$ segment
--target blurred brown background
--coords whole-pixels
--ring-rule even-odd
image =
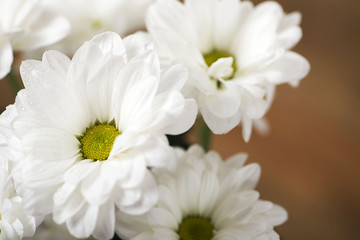
[[[353,0],[279,0],[286,12],[300,11],[303,17],[302,26],[304,35],[302,40],[295,50],[307,58],[311,64],[311,71],[296,90],[287,85],[279,87],[273,104],[267,116],[271,126],[271,134],[265,138],[254,133],[248,145],[241,140],[241,128],[236,129],[227,135],[215,137],[214,148],[227,157],[239,151],[249,152],[249,162],[259,162],[262,167],[262,176],[258,187],[264,199],[271,200],[284,206],[289,211],[289,221],[277,229],[284,240],[360,240],[360,57],[360,2]]]
[[[262,167],[262,175],[258,188],[263,198],[282,205],[289,211],[289,221],[277,229],[284,240],[356,240],[360,239],[360,113],[360,2],[353,0],[340,1],[336,0],[279,0],[286,12],[297,11],[302,12],[304,37],[295,50],[303,55],[310,61],[312,69],[309,75],[305,78],[297,89],[286,86],[280,86],[271,109],[267,116],[271,126],[270,136],[263,137],[253,133],[250,143],[245,144],[241,137],[241,129],[237,128],[228,134],[214,137],[214,148],[226,157],[241,151],[249,153],[249,162],[259,162]],[[0,81],[0,111],[15,100],[6,81]]]

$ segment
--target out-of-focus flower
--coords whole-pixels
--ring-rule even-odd
[[[302,16],[298,13],[284,14],[283,10],[277,2],[265,2],[254,7],[251,2],[235,0],[185,0],[183,4],[175,0],[161,0],[150,6],[146,19],[146,24],[149,31],[156,40],[158,50],[163,59],[177,60],[186,63],[190,69],[191,75],[184,94],[196,98],[201,113],[206,123],[215,134],[222,134],[228,132],[241,122],[243,129],[243,138],[248,141],[251,134],[253,120],[261,119],[271,104],[276,84],[287,83],[297,87],[299,80],[306,76],[309,70],[309,63],[304,57],[290,50],[301,38],[302,32],[299,24]]]
[[[283,223],[287,218],[287,213],[283,208],[267,201],[260,200],[258,192],[254,190],[260,175],[260,168],[258,164],[243,165],[246,159],[246,154],[239,154],[223,162],[219,155],[214,152],[205,153],[199,146],[193,146],[185,154],[179,150],[176,170],[161,169],[154,173],[159,185],[160,198],[156,206],[146,214],[141,216],[128,216],[121,212],[117,212],[117,233],[127,239],[141,240],[162,239],[175,240],[179,239],[186,240],[202,239],[201,240],[250,239],[278,240],[279,238],[273,227]]]
[[[70,56],[72,56],[82,43],[99,33],[106,31],[111,31],[116,32],[123,37],[138,30],[141,30],[145,28],[144,17],[145,19],[145,13],[149,5],[155,1],[153,0],[108,0],[105,2],[102,0],[47,0],[47,3],[50,8],[67,17],[71,24],[71,30],[69,35],[64,40],[53,46],[51,46],[51,49],[59,50]]]
[[[0,188],[0,240],[5,240],[10,239],[15,240],[19,240],[24,237],[28,237],[33,235],[35,231],[37,223],[36,219],[25,212],[22,206],[22,198],[16,194],[11,173],[12,165],[8,158],[9,154],[7,147],[10,136],[8,129],[8,119],[12,118],[12,110],[13,106],[10,106],[0,117]]]
[[[186,67],[175,65],[162,71],[157,55],[142,34],[131,35],[122,41],[118,34],[109,32],[95,36],[91,41],[84,43],[71,60],[62,53],[55,51],[48,51],[44,53],[42,61],[28,60],[22,63],[20,70],[25,88],[18,93],[11,123],[12,134],[8,144],[15,163],[14,170],[14,178],[17,184],[17,190],[24,200],[24,208],[36,216],[43,216],[52,213],[54,221],[58,224],[65,223],[70,233],[76,237],[83,238],[92,235],[98,239],[109,239],[114,235],[115,221],[115,207],[128,214],[142,214],[149,210],[158,200],[157,185],[148,167],[154,168],[165,165],[174,158],[173,153],[164,134],[179,134],[189,129],[195,121],[197,108],[194,100],[185,100],[180,91],[187,79]]]
[[[0,239],[3,240],[11,239],[14,240],[19,240],[27,236],[31,236],[34,234],[36,227],[36,221],[34,217],[29,215],[25,213],[22,207],[22,198],[16,194],[13,184],[12,179],[6,169],[0,167]]]
[[[49,10],[42,4],[41,0],[0,0],[0,79],[6,76],[10,71],[13,60],[13,51],[20,51],[31,50],[49,45],[54,43],[65,37],[68,34],[70,26],[68,21],[63,17]]]

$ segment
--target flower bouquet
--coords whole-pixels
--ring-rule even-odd
[[[287,220],[287,213],[282,207],[261,199],[255,188],[260,176],[260,166],[255,163],[245,165],[247,154],[239,153],[224,161],[211,147],[211,134],[224,134],[241,124],[244,142],[249,141],[253,127],[260,131],[266,131],[267,123],[264,116],[271,106],[276,86],[285,82],[296,87],[309,70],[309,64],[305,58],[290,50],[301,38],[300,13],[285,14],[281,6],[275,2],[265,2],[255,6],[250,2],[235,0],[168,0],[74,1],[0,0],[0,77],[11,81],[17,94],[15,103],[7,107],[0,117],[0,231],[0,239],[73,239],[80,238],[103,239],[179,239],[183,240],[238,239],[280,239],[274,228]],[[17,58],[36,58],[41,51],[41,60],[23,60],[19,71],[24,88],[20,87],[13,61],[14,50]],[[194,128],[200,132],[197,144],[188,145],[187,134]],[[169,145],[169,140],[183,147]]]

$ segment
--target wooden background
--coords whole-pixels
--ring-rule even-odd
[[[267,115],[271,128],[271,134],[265,138],[254,133],[248,145],[242,141],[240,127],[225,135],[214,137],[214,149],[219,151],[225,158],[241,151],[249,153],[249,162],[259,162],[262,167],[262,175],[258,188],[263,198],[281,204],[289,211],[289,221],[277,229],[284,240],[360,240],[360,101],[360,3],[354,0],[280,0],[286,12],[301,11],[303,16],[303,26],[304,37],[295,50],[303,55],[310,61],[312,68],[311,72],[301,83],[297,89],[286,86],[279,87],[272,107]],[[14,96],[5,81],[0,81],[0,111],[14,101]]]

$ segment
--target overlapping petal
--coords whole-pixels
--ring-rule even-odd
[[[69,22],[65,18],[46,8],[42,2],[37,0],[33,1],[20,0],[8,1],[1,0],[0,3],[0,20],[1,24],[0,31],[0,79],[4,78],[10,71],[13,60],[13,51],[28,51],[49,45],[54,43],[65,37],[68,33],[70,28]]]
[[[212,228],[213,235],[211,239],[253,239],[274,239],[277,234],[273,228],[287,220],[287,213],[283,208],[268,201],[260,200],[260,194],[254,190],[260,175],[260,167],[256,164],[243,165],[246,158],[245,154],[239,154],[223,162],[217,153],[213,152],[206,153],[197,145],[190,147],[188,151],[179,153],[177,160],[177,168],[173,170],[154,171],[159,186],[160,196],[159,202],[147,214],[139,216],[128,216],[122,212],[117,213],[117,221],[126,223],[127,228],[117,227],[117,234],[127,239],[181,239],[181,225],[189,218],[201,218],[210,221]],[[188,226],[191,231],[197,231],[197,225]]]
[[[176,1],[158,1],[149,8],[146,19],[146,24],[150,34],[155,41],[155,48],[159,53],[163,64],[176,61],[187,65],[190,70],[190,76],[183,93],[187,96],[196,99],[201,115],[212,132],[216,134],[225,134],[239,124],[243,126],[243,137],[245,141],[249,140],[251,134],[253,122],[262,118],[269,109],[276,85],[288,83],[293,86],[297,86],[302,78],[306,76],[310,68],[308,61],[303,57],[296,53],[289,51],[300,39],[302,35],[300,24],[301,16],[298,12],[285,14],[281,6],[275,2],[265,2],[255,6],[251,3],[246,1],[226,0],[213,0],[209,1],[197,0],[185,0],[183,4]],[[214,62],[209,62],[206,58],[211,54]]]
[[[189,129],[194,122],[197,114],[197,106],[193,100],[185,98],[180,92],[184,85],[188,74],[182,65],[172,65],[162,68],[157,55],[152,48],[148,38],[141,33],[123,41],[116,33],[105,32],[84,43],[71,60],[62,53],[55,51],[45,51],[42,61],[28,60],[21,65],[21,74],[24,80],[25,89],[19,92],[14,105],[0,119],[7,122],[4,131],[0,131],[7,139],[4,143],[0,142],[14,159],[14,177],[18,190],[24,200],[24,208],[33,214],[42,217],[51,213],[56,224],[65,224],[73,236],[82,238],[92,236],[98,239],[112,239],[115,226],[115,209],[133,215],[145,214],[158,200],[158,191],[156,182],[148,167],[156,168],[173,165],[175,155],[164,135],[170,133],[179,134]],[[117,132],[106,159],[101,160],[88,158],[83,147],[87,142],[83,139],[88,130],[100,125],[109,125]],[[131,47],[128,55],[126,46]],[[175,85],[171,83],[174,77]]]

